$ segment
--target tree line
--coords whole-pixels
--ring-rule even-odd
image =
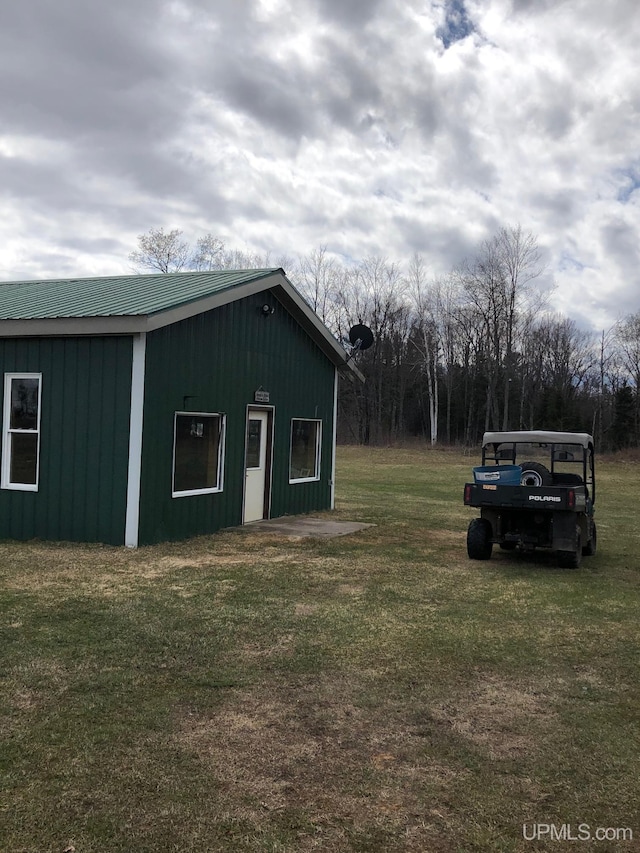
[[[373,330],[374,342],[370,349],[353,355],[366,383],[341,382],[339,400],[339,441],[380,444],[419,438],[433,444],[477,446],[485,430],[534,429],[583,431],[593,434],[601,451],[637,447],[640,443],[640,311],[599,333],[581,328],[573,320],[549,310],[550,289],[546,285],[542,255],[536,237],[519,226],[507,226],[480,244],[475,253],[442,277],[431,276],[425,258],[416,254],[404,264],[377,255],[353,264],[341,263],[322,246],[298,258],[276,258],[227,248],[221,239],[209,233],[191,246],[179,231],[152,230],[139,237],[138,249],[129,256],[137,271],[175,272],[183,269],[204,270],[280,266],[334,335],[349,349],[348,331],[354,324],[364,323]]]

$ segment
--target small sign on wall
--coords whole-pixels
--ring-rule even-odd
[[[254,402],[259,403],[269,403],[270,399],[270,392],[260,389],[255,391],[254,396]]]

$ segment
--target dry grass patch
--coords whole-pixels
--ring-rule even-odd
[[[234,693],[215,714],[206,716],[187,712],[180,718],[176,742],[180,748],[195,754],[208,767],[224,819],[250,824],[257,832],[267,819],[276,820],[278,815],[295,815],[299,827],[295,844],[285,849],[340,851],[350,849],[349,840],[354,834],[379,835],[382,848],[412,851],[453,849],[446,844],[433,846],[445,817],[443,804],[457,779],[468,771],[431,760],[424,752],[418,724],[408,724],[386,705],[376,708],[355,702],[352,682],[337,678],[293,684],[267,684]],[[391,837],[404,839],[401,844],[390,842]]]
[[[310,616],[315,614],[318,610],[318,604],[297,603],[294,608],[294,615],[298,617]]]
[[[224,567],[254,567],[256,572],[265,570],[269,565],[292,560],[292,551],[286,549],[287,543],[279,543],[263,549],[249,537],[244,537],[248,548],[239,548],[238,537],[223,533],[216,537],[205,537],[191,541],[188,546],[179,543],[131,550],[98,545],[25,543],[20,545],[0,545],[0,565],[11,565],[11,572],[6,572],[3,581],[5,589],[22,593],[35,593],[53,597],[70,592],[74,594],[108,598],[129,595],[141,589],[165,580],[171,576],[193,577],[192,570],[215,575]],[[173,587],[177,593],[189,595],[184,585],[178,582]]]
[[[548,728],[556,715],[551,704],[549,695],[531,687],[514,684],[495,677],[488,677],[468,689],[453,701],[448,701],[432,709],[434,717],[450,726],[452,731],[463,736],[482,748],[493,759],[510,759],[536,754],[541,728]]]

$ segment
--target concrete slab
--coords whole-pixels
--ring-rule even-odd
[[[251,529],[257,532],[274,533],[285,536],[304,537],[315,537],[330,538],[345,535],[359,531],[376,525],[364,523],[337,521],[329,519],[306,516],[286,516],[281,518],[258,521],[245,525],[243,529]]]

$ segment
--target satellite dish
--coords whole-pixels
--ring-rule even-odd
[[[349,339],[353,349],[352,354],[358,351],[364,351],[372,346],[374,339],[373,333],[369,327],[360,323],[352,327],[349,332]]]

